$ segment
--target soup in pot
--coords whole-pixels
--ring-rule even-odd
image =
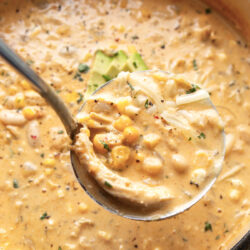
[[[5,0],[0,2],[0,36],[25,59],[27,63],[45,79],[58,93],[69,106],[73,114],[77,115],[79,109],[83,103],[86,90],[91,78],[96,51],[100,50],[113,54],[121,50],[129,56],[139,53],[149,69],[158,69],[182,75],[189,81],[199,83],[209,94],[225,125],[226,139],[226,155],[221,174],[212,188],[203,199],[189,210],[175,217],[157,222],[141,222],[133,221],[111,214],[88,197],[75,178],[72,169],[69,155],[71,143],[61,122],[54,112],[23,78],[17,74],[1,59],[0,64],[0,214],[0,249],[54,249],[58,250],[73,249],[140,249],[144,250],[189,249],[227,249],[243,228],[249,225],[250,193],[249,175],[250,127],[249,123],[250,105],[249,73],[250,65],[250,53],[245,41],[212,9],[199,2],[188,0],[173,1],[127,0],[92,1],[84,0],[31,0],[27,1]],[[200,133],[201,140],[207,140]],[[109,79],[104,75],[104,82]]]

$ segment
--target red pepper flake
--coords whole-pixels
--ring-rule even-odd
[[[154,118],[156,119],[160,119],[158,118],[160,117],[155,115]]]
[[[32,140],[33,139],[37,139],[37,136],[33,135],[31,135]]]
[[[118,38],[116,38],[115,41],[118,42],[121,40]]]

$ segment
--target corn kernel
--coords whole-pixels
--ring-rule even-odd
[[[139,135],[139,131],[136,127],[130,126],[128,127],[126,127],[123,132],[124,138],[127,143],[131,144],[137,141],[139,137],[140,133]]]
[[[117,130],[122,131],[127,127],[131,125],[132,125],[133,122],[132,121],[129,117],[125,115],[121,115],[114,123],[114,126]]]
[[[198,150],[195,154],[194,161],[194,167],[197,168],[207,168],[212,165],[212,160],[207,153],[208,152],[206,152],[202,150]]]
[[[21,92],[19,95],[18,93],[15,97],[14,104],[15,102],[15,108],[18,108],[19,109],[24,107],[25,105],[25,101],[24,96]]]
[[[185,157],[180,154],[173,154],[171,158],[173,159],[171,159],[172,161],[173,167],[177,172],[181,173],[187,170],[189,166],[187,161]]]
[[[103,231],[98,231],[98,236],[102,239],[106,241],[109,241],[111,238],[111,234],[107,232]]]
[[[83,202],[82,201],[79,205],[79,208],[80,212],[84,213],[88,210],[88,206]]]
[[[128,52],[132,54],[137,52],[136,47],[133,45],[129,45],[127,46]]]
[[[129,147],[125,146],[121,145],[123,146],[117,146],[113,148],[111,153],[112,163],[112,168],[117,169],[124,169],[126,167],[126,163],[127,163],[130,157],[130,153],[131,151]]]
[[[79,94],[76,92],[70,92],[72,93],[67,93],[65,97],[65,99],[67,103],[76,102],[79,98]]]
[[[28,90],[32,88],[31,87],[29,83],[25,80],[22,80],[20,83],[20,84],[24,90]]]
[[[12,95],[16,94],[18,91],[17,87],[12,85],[11,85],[8,90],[9,90],[9,94]]]
[[[126,107],[131,104],[131,99],[126,97],[122,97],[124,98],[120,98],[116,105],[117,108],[120,113],[123,114],[126,112]]]
[[[116,146],[120,144],[121,144],[122,135],[118,135],[111,133],[107,133],[105,134],[97,134],[94,136],[93,143],[95,150],[96,150],[100,153],[104,154],[110,151],[111,151],[111,147]]]
[[[45,165],[47,167],[51,167],[51,168],[55,166],[56,162],[55,159],[51,158],[47,158],[43,161],[43,165]]]
[[[155,157],[147,157],[146,159],[145,157],[143,164],[143,168],[145,172],[151,175],[155,175],[159,174],[162,170],[163,166],[161,160],[159,158]]]
[[[110,49],[116,49],[118,47],[117,44],[112,44],[108,47],[110,47]]]
[[[233,201],[238,201],[240,198],[240,191],[236,189],[232,189],[229,194],[230,199]]]
[[[156,134],[152,133],[145,135],[143,139],[144,144],[148,147],[150,148],[154,148],[159,142],[160,140],[160,136]]]
[[[86,62],[90,59],[91,59],[93,55],[90,53],[86,53],[83,59],[84,62]]]
[[[118,29],[119,32],[123,33],[125,30],[125,26],[124,25],[120,25]]]
[[[224,53],[218,53],[218,55],[217,55],[220,60],[223,61],[227,58],[227,55]]]
[[[50,176],[52,174],[53,170],[52,168],[45,168],[44,172],[46,176]]]
[[[22,111],[23,114],[26,119],[31,120],[37,118],[37,112],[34,108],[30,107],[25,107]]]
[[[57,192],[57,196],[60,198],[63,198],[65,195],[63,190],[61,189],[60,188]]]

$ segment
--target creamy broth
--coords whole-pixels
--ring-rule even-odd
[[[212,10],[195,1],[124,1],[9,1],[0,2],[0,36],[22,56],[47,82],[51,84],[68,104],[75,115],[82,103],[82,95],[86,88],[88,74],[81,74],[82,80],[74,78],[78,65],[83,62],[91,65],[92,57],[97,49],[122,50],[129,52],[136,50],[140,53],[149,68],[157,68],[175,73],[182,73],[191,81],[200,83],[208,91],[224,122],[227,136],[227,149],[222,172],[217,182],[205,197],[188,211],[174,218],[159,222],[146,223],[131,221],[111,214],[92,201],[85,193],[75,179],[71,169],[69,154],[69,142],[63,126],[51,108],[36,94],[30,90],[29,84],[20,77],[1,60],[0,65],[0,122],[1,132],[0,161],[1,165],[0,186],[0,249],[159,249],[227,249],[242,228],[249,225],[249,212],[250,206],[249,195],[250,189],[249,178],[250,174],[249,163],[250,137],[249,116],[250,112],[249,73],[249,50],[242,39]]]

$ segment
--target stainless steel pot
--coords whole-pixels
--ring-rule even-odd
[[[245,39],[248,47],[250,44],[250,0],[236,0],[238,1],[232,0],[202,0],[207,4],[218,11],[221,15],[225,17],[239,32]],[[233,250],[250,250],[250,223],[245,227],[237,238],[233,241],[229,247]]]

